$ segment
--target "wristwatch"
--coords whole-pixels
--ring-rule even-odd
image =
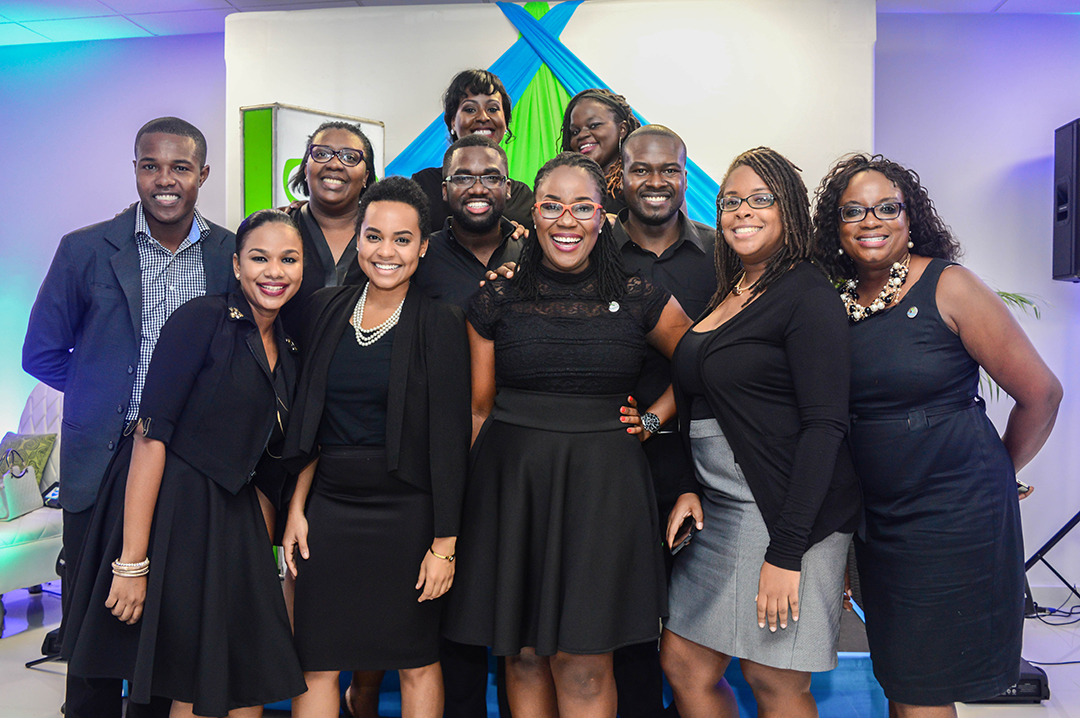
[[[643,428],[652,434],[655,434],[659,432],[661,425],[659,418],[654,413],[646,412],[640,415],[641,423]]]

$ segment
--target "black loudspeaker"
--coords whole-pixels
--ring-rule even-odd
[[[1079,208],[1077,192],[1080,176],[1080,118],[1055,130],[1054,190],[1053,260],[1052,271],[1053,279],[1080,282],[1080,223],[1076,214]]]

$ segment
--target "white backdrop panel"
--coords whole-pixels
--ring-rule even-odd
[[[650,121],[668,125],[683,136],[695,161],[719,181],[730,160],[741,150],[767,144],[787,155],[804,170],[806,183],[811,189],[836,157],[850,150],[869,150],[873,141],[873,52],[876,26],[874,0],[590,0],[578,8],[561,37],[566,46]],[[490,4],[441,6],[371,7],[303,11],[231,14],[226,21],[226,108],[277,102],[381,119],[386,123],[386,160],[393,158],[441,112],[441,94],[456,71],[471,67],[487,68],[519,37],[499,8]],[[233,227],[241,220],[241,182],[240,127],[236,123],[227,132],[228,222]]]

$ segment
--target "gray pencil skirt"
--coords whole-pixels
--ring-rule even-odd
[[[701,484],[705,527],[676,558],[669,591],[669,616],[664,626],[679,636],[722,653],[772,667],[812,672],[832,670],[837,664],[837,648],[845,568],[851,534],[834,533],[810,548],[803,556],[800,580],[800,620],[774,632],[758,627],[756,601],[760,571],[769,539],[767,528],[743,474],[715,418],[693,421],[690,427],[691,447],[698,477]]]

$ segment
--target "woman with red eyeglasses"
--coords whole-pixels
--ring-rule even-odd
[[[537,234],[527,239],[514,278],[491,281],[475,296],[468,313],[473,385],[473,467],[464,502],[456,585],[450,594],[444,634],[456,642],[492,646],[494,654],[506,656],[508,699],[515,718],[564,714],[615,716],[617,699],[610,655],[617,647],[656,639],[667,602],[658,521],[646,459],[620,412],[639,373],[647,342],[669,357],[690,322],[672,295],[640,277],[626,275],[601,204],[606,187],[600,166],[583,154],[564,152],[543,166],[536,177],[533,216]],[[670,393],[648,409],[666,421],[675,411]]]

